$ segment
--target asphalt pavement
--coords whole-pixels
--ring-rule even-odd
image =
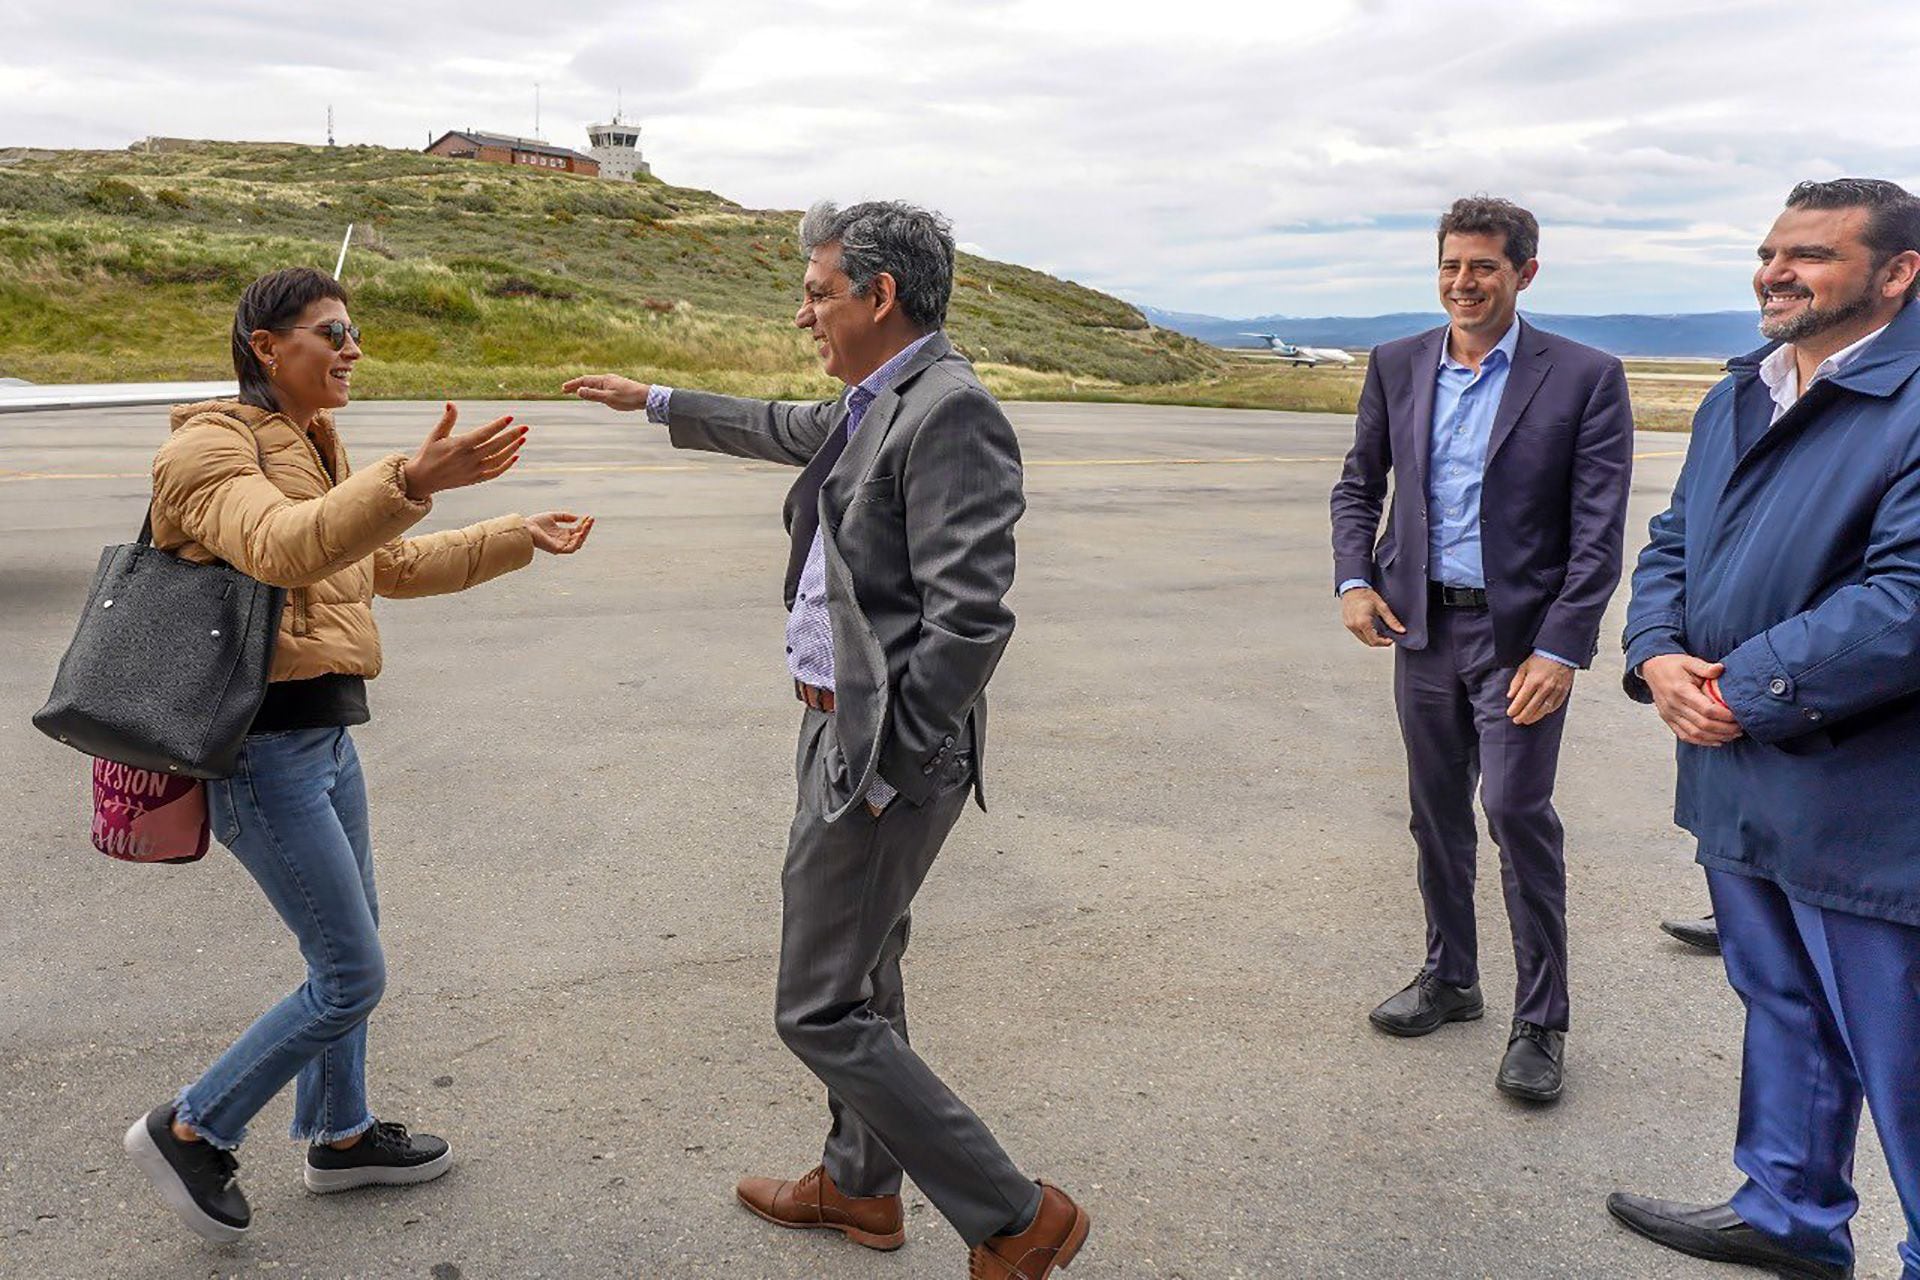
[[[87,762],[31,729],[102,545],[134,538],[164,409],[99,410],[0,416],[0,884],[0,1276],[819,1279],[963,1277],[962,1243],[909,1186],[908,1246],[891,1256],[761,1224],[732,1200],[742,1174],[796,1175],[816,1162],[826,1120],[821,1088],[777,1041],[770,1017],[797,707],[782,665],[783,468],[672,451],[659,429],[591,405],[504,405],[535,424],[525,462],[495,485],[443,495],[423,529],[563,506],[600,518],[590,547],[455,598],[381,604],[387,659],[359,745],[369,774],[390,986],[373,1020],[371,1086],[379,1113],[451,1138],[455,1170],[425,1187],[312,1198],[301,1190],[287,1094],[261,1114],[241,1155],[256,1226],[245,1244],[210,1247],[177,1226],[119,1149],[128,1122],[175,1092],[301,976],[299,953],[250,880],[222,850],[188,868],[117,865],[89,847]],[[1712,1277],[1725,1269],[1664,1254],[1613,1225],[1601,1202],[1616,1187],[1703,1201],[1729,1193],[1740,1012],[1718,964],[1658,934],[1657,918],[1705,910],[1704,882],[1670,816],[1671,742],[1652,714],[1620,694],[1619,595],[1597,666],[1577,681],[1558,794],[1568,836],[1574,1011],[1566,1097],[1552,1110],[1522,1108],[1491,1087],[1511,1012],[1512,966],[1493,848],[1485,846],[1480,904],[1487,1018],[1411,1042],[1377,1035],[1365,1012],[1412,977],[1425,952],[1386,654],[1361,648],[1337,626],[1325,502],[1351,423],[1332,416],[1120,406],[1011,405],[1029,464],[1013,640],[993,685],[992,813],[964,816],[919,898],[906,972],[916,1046],[992,1126],[1019,1163],[1080,1197],[1096,1224],[1070,1279]],[[1862,1280],[1892,1280],[1899,1209],[1869,1134],[1860,1157]],[[424,438],[436,406],[373,403],[344,411],[342,429],[361,463]],[[1684,436],[1640,437],[1629,551],[1674,481]]]

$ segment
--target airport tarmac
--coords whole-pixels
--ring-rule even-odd
[[[740,1175],[796,1175],[815,1162],[826,1122],[821,1089],[774,1037],[770,1010],[797,707],[781,662],[784,468],[672,451],[658,427],[590,405],[509,405],[536,426],[524,463],[496,485],[443,495],[423,529],[563,505],[600,518],[591,546],[461,597],[381,605],[387,659],[359,745],[370,776],[390,988],[373,1021],[371,1085],[380,1113],[450,1137],[458,1164],[431,1186],[316,1198],[301,1191],[286,1094],[257,1119],[241,1170],[257,1216],[250,1241],[216,1249],[181,1230],[120,1152],[121,1131],[191,1077],[300,977],[299,954],[244,872],[221,850],[189,868],[116,865],[89,847],[86,762],[30,729],[102,544],[135,536],[163,409],[0,416],[0,770],[7,796],[0,871],[10,892],[0,966],[0,1273],[8,1277],[328,1277],[877,1280],[965,1275],[964,1247],[910,1187],[907,1248],[890,1256],[764,1225],[733,1203]],[[1366,1010],[1410,979],[1425,954],[1386,654],[1361,648],[1337,624],[1327,545],[1327,494],[1351,430],[1344,417],[1127,406],[1017,404],[1031,510],[1019,528],[1018,631],[993,683],[992,813],[963,817],[919,899],[906,969],[915,1043],[1027,1168],[1080,1196],[1096,1224],[1070,1280],[1681,1278],[1724,1273],[1629,1237],[1601,1207],[1616,1187],[1704,1202],[1729,1193],[1740,1013],[1718,964],[1660,935],[1657,918],[1704,911],[1704,882],[1670,816],[1671,737],[1619,691],[1618,595],[1596,669],[1578,680],[1559,787],[1569,838],[1574,1014],[1566,1097],[1553,1110],[1525,1110],[1492,1090],[1511,1007],[1512,967],[1494,851],[1485,849],[1480,897],[1487,1018],[1407,1042],[1371,1031]],[[1862,1280],[1894,1278],[1899,1209],[1869,1134],[1860,1156]],[[430,404],[367,404],[341,418],[357,459],[416,445],[436,417]],[[1641,436],[1628,555],[1676,477],[1684,436]]]

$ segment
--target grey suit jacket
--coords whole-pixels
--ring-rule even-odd
[[[971,751],[975,802],[985,809],[986,686],[1014,628],[1014,617],[1003,600],[1015,577],[1014,525],[1025,510],[1019,449],[1011,423],[944,335],[934,335],[868,409],[849,443],[845,398],[811,403],[772,402],[675,389],[667,413],[673,445],[802,466],[784,506],[791,546],[783,593],[789,610],[816,530],[822,532],[835,665],[836,705],[829,761],[835,820],[852,807],[879,775],[916,806],[927,802],[955,770],[955,756]]]

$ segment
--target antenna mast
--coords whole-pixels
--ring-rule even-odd
[[[339,280],[355,224],[350,223],[343,238],[334,273],[334,279]]]
[[[540,84],[535,82],[535,124],[534,137],[538,140],[542,140],[540,118]]]

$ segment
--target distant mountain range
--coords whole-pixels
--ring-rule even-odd
[[[1620,356],[1728,358],[1763,346],[1753,310],[1669,315],[1552,315],[1523,312],[1526,319],[1542,328]],[[1442,313],[1399,313],[1369,317],[1301,317],[1272,315],[1243,319],[1231,319],[1141,306],[1140,310],[1151,323],[1222,347],[1257,347],[1264,344],[1245,333],[1272,333],[1297,344],[1364,350],[1386,341],[1434,328],[1446,322]]]

